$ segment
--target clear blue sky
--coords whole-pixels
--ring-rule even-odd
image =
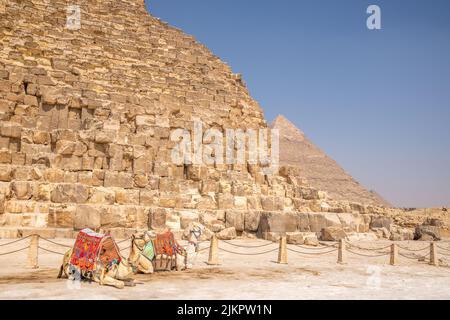
[[[232,67],[234,72],[242,73],[252,95],[262,106],[270,123],[278,114],[283,114],[305,132],[310,139],[325,151],[362,184],[378,192],[394,205],[410,207],[450,206],[450,1],[446,0],[371,0],[280,0],[276,1],[252,0],[154,0],[145,2],[151,14],[193,35]],[[366,9],[371,4],[380,5],[382,12],[382,31],[369,31],[366,27]]]

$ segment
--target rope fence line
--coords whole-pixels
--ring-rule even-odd
[[[21,249],[16,250],[4,253],[0,253],[0,256],[3,256],[13,254],[18,252],[23,251],[30,248],[30,246],[26,246],[28,247],[25,247]]]
[[[390,252],[387,252],[375,255],[371,255],[355,252],[349,249],[347,249],[347,251],[355,255],[366,257],[372,258],[386,256],[386,255],[390,255]]]
[[[335,248],[335,249],[324,252],[303,252],[295,250],[291,248],[287,248],[288,251],[293,252],[298,254],[315,255],[323,255],[328,254],[334,252],[335,252],[339,249]]]
[[[255,253],[241,253],[227,250],[219,247],[219,250],[232,254],[236,255],[249,256],[253,256],[262,255],[270,253],[277,251],[278,251],[278,248],[277,248],[263,252]]]
[[[299,248],[305,249],[308,250],[320,250],[332,248],[337,248],[338,246],[338,244],[333,244],[335,245],[321,246],[316,246],[310,247],[312,246],[297,245],[293,245]]]
[[[200,249],[197,250],[197,253],[199,253],[210,249],[210,246]]]
[[[446,248],[438,245],[436,245],[439,249],[450,252],[450,248]]]
[[[244,249],[253,249],[264,248],[278,244],[274,242],[265,243],[260,245],[251,245],[239,244],[224,240],[220,240],[225,244],[237,248],[242,248],[241,252],[219,246],[219,241],[214,235],[210,241],[202,241],[197,243],[197,253],[203,252],[209,250],[208,265],[218,265],[218,251],[234,255],[245,256],[259,256],[268,254],[278,251],[278,264],[287,264],[287,253],[290,252],[303,255],[316,256],[320,256],[332,253],[338,251],[338,263],[345,263],[345,252],[362,257],[371,258],[381,257],[390,255],[391,260],[390,264],[395,266],[399,256],[412,260],[424,261],[429,260],[429,265],[440,266],[438,265],[450,258],[450,249],[440,246],[435,242],[431,242],[429,246],[422,248],[415,249],[406,247],[393,242],[389,246],[374,248],[366,248],[349,242],[343,239],[336,243],[327,243],[319,242],[321,246],[287,245],[287,239],[285,236],[280,238],[279,247],[260,252],[250,252]],[[0,247],[14,244],[25,240],[31,238],[28,246],[23,248],[4,253],[0,253],[0,257],[20,252],[29,249],[28,256],[28,264],[37,268],[38,254],[39,250],[62,256],[65,254],[39,245],[39,239],[60,247],[69,248],[73,246],[66,245],[41,236],[37,234],[32,234],[20,239],[1,244]],[[210,245],[204,248],[199,248],[201,243],[210,242]],[[116,243],[121,244],[131,240],[131,238],[127,238]],[[130,250],[132,246],[131,245],[125,248],[119,248],[120,251]],[[429,253],[425,255],[417,254],[426,250],[430,249]],[[382,251],[389,248],[389,251]],[[366,252],[358,252],[358,250],[364,251]]]
[[[399,255],[405,258],[412,260],[416,260],[425,259],[429,257],[431,255],[429,254],[422,256],[418,256],[412,257],[405,254],[399,252]]]
[[[429,246],[425,247],[421,249],[412,249],[408,248],[398,245],[399,248],[406,251],[413,252],[418,252],[426,250],[429,250]]]
[[[24,237],[17,240],[12,241],[7,243],[1,244],[0,243],[0,247],[1,247],[9,245],[23,241],[31,237],[31,235]]]
[[[72,248],[72,246],[66,245],[59,243],[56,242],[52,240],[45,238],[41,236],[38,237],[43,240],[53,244],[56,245],[63,247],[70,248]]]
[[[375,248],[364,248],[353,244],[349,242],[346,242],[346,244],[350,247],[352,247],[356,249],[370,251],[379,251],[387,249],[391,247],[391,244],[387,246],[383,247]]]
[[[49,253],[51,253],[63,256],[66,254],[64,253],[57,252],[46,248],[44,248],[40,246],[38,246],[38,249],[40,249]]]
[[[260,248],[270,246],[275,244],[277,243],[272,242],[260,245],[258,245],[252,246],[254,245],[248,246],[235,244],[231,242],[224,240],[222,240],[222,242],[235,247],[244,248]]]
[[[444,253],[441,252],[440,254],[441,256],[450,257],[450,254]]]

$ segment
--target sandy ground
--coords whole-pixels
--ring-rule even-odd
[[[23,242],[6,246],[0,246],[0,299],[204,299],[208,300],[223,299],[239,300],[244,299],[437,299],[450,299],[450,256],[441,256],[441,267],[430,266],[427,261],[421,261],[420,256],[429,254],[429,249],[418,252],[405,252],[411,259],[401,257],[397,266],[389,266],[389,256],[371,258],[357,255],[347,252],[345,265],[337,264],[337,252],[320,255],[300,254],[289,251],[289,265],[280,265],[276,263],[277,251],[261,255],[238,255],[221,251],[220,256],[221,264],[217,266],[209,266],[205,263],[208,257],[208,249],[198,255],[192,270],[181,272],[161,273],[137,276],[138,285],[121,290],[86,282],[80,284],[56,278],[61,260],[61,256],[40,250],[39,259],[39,269],[34,270],[26,267],[27,250],[2,257],[1,254],[27,246],[28,240]],[[277,244],[259,248],[240,248],[221,242],[220,246],[229,251],[244,253],[258,253],[277,248]],[[235,240],[233,244],[245,246],[258,246],[267,242],[256,240]],[[378,241],[357,243],[360,247],[380,248],[390,243]],[[413,249],[425,248],[429,244],[421,242],[401,242],[401,246]],[[65,248],[41,241],[41,246],[54,251],[64,252]],[[390,250],[366,251],[352,249],[355,253],[375,255]],[[329,249],[312,250],[291,246],[293,250],[307,252],[325,252]],[[74,241],[60,239],[54,241],[69,245]],[[450,241],[438,243],[442,247],[450,249]],[[120,248],[128,247],[130,243],[121,243]],[[1,245],[12,240],[0,240]],[[209,243],[203,243],[202,248],[207,247]],[[129,253],[124,249],[123,253],[126,257]],[[449,250],[441,253],[450,254]]]

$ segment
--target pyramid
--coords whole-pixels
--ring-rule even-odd
[[[389,203],[382,198],[375,192],[369,191],[360,184],[331,158],[324,152],[310,141],[300,129],[284,117],[280,115],[273,121],[272,128],[280,130],[280,161],[281,165],[285,165],[294,166],[299,168],[299,177],[307,180],[307,183],[313,187],[327,192],[332,199],[339,200],[345,200],[362,203],[368,205],[374,205],[390,207]]]
[[[138,230],[159,230],[168,228],[180,235],[193,222],[202,223],[210,231],[229,239],[239,235],[267,235],[273,231],[320,230],[330,223],[324,216],[332,211],[356,214],[365,208],[347,205],[331,207],[318,218],[304,219],[311,212],[321,211],[324,194],[298,181],[290,170],[282,170],[283,174],[267,174],[262,165],[249,162],[238,164],[176,164],[171,156],[176,144],[170,135],[179,128],[191,135],[196,131],[193,122],[201,121],[204,130],[213,129],[222,133],[230,129],[268,129],[261,107],[250,95],[242,78],[194,38],[152,16],[147,11],[143,0],[77,0],[8,0],[1,2],[0,11],[0,237],[16,237],[39,232],[48,237],[73,237],[76,231],[87,228],[123,239]],[[360,219],[351,226],[358,230],[368,230],[368,219]]]

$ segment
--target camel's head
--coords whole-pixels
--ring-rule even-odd
[[[199,241],[201,236],[204,232],[205,230],[205,226],[197,222],[191,222],[188,227],[185,229],[184,234],[185,239],[189,240],[190,241],[195,241],[195,242]]]

